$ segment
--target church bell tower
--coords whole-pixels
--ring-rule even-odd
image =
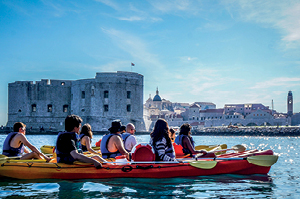
[[[293,100],[292,91],[290,91],[288,92],[287,101],[287,113],[288,117],[291,117],[293,114]]]

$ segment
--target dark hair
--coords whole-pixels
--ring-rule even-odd
[[[67,132],[71,132],[76,126],[78,129],[79,125],[83,122],[82,121],[81,117],[80,117],[76,115],[72,114],[73,115],[68,115],[65,120],[65,129]]]
[[[155,124],[153,131],[150,134],[151,138],[152,138],[154,143],[159,140],[161,140],[164,136],[166,140],[168,146],[171,142],[171,140],[169,136],[169,130],[168,123],[163,119],[158,119]]]
[[[16,122],[13,127],[14,132],[19,132],[19,128],[25,128],[26,126],[24,123],[20,122]]]
[[[171,135],[175,134],[175,130],[172,128],[170,128]]]
[[[88,124],[85,124],[82,126],[80,134],[83,134],[91,138],[93,137],[92,128],[91,130],[91,125],[87,123]]]
[[[126,126],[123,125],[120,127],[120,131],[126,131]]]
[[[187,137],[191,129],[192,128],[190,124],[186,123],[181,125],[179,135],[187,135]]]

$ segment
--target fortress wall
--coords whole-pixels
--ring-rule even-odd
[[[42,125],[46,129],[50,128],[55,129],[59,129],[63,128],[62,123],[64,119],[71,111],[63,112],[63,106],[66,105],[70,108],[71,102],[70,96],[71,90],[71,81],[61,80],[47,80],[43,79],[34,83],[31,81],[19,81],[9,84],[8,93],[8,121],[7,126],[13,126],[14,123],[20,121],[26,124],[28,128],[34,128],[39,129]],[[47,105],[52,106],[51,110],[50,112]],[[33,107],[34,103],[36,107],[34,112]]]

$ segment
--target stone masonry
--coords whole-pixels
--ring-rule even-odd
[[[50,129],[56,131],[64,130],[64,120],[67,115],[72,114],[78,115],[83,118],[83,123],[90,123],[93,131],[106,131],[110,126],[112,121],[119,118],[123,124],[133,123],[138,131],[144,131],[145,127],[143,119],[143,76],[139,74],[131,72],[123,72],[119,71],[115,73],[97,73],[95,78],[89,79],[73,80],[42,80],[34,83],[31,81],[17,81],[8,85],[8,119],[7,126],[11,127],[15,122],[20,121],[26,124],[28,128],[41,128],[41,126],[46,130]]]

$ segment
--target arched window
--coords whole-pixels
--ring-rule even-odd
[[[48,112],[52,112],[52,105],[50,104],[47,105],[47,110]]]
[[[95,87],[93,85],[91,88],[91,96],[94,96],[95,94]]]
[[[32,104],[31,108],[32,106],[32,112],[36,112],[37,108],[36,110],[36,104]]]
[[[85,91],[82,91],[81,98],[84,99],[85,99]]]
[[[63,105],[63,112],[68,112],[68,105]]]

